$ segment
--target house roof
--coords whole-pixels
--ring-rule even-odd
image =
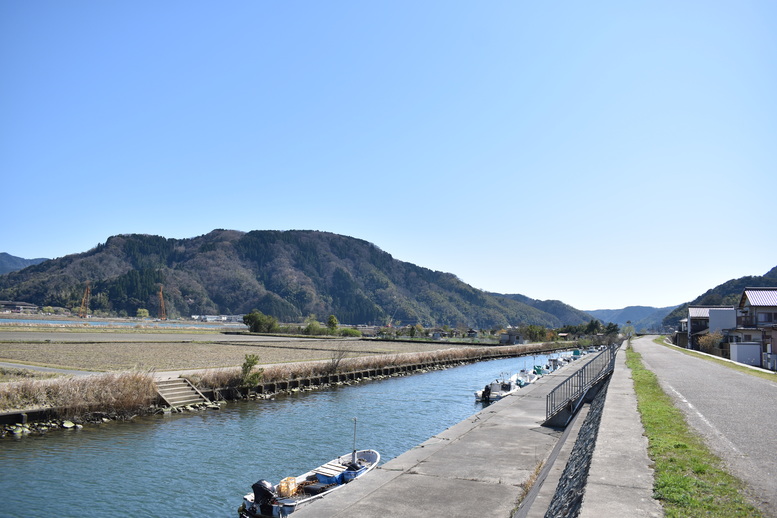
[[[726,309],[733,310],[735,306],[729,305],[708,305],[704,306],[689,306],[688,309],[690,318],[709,318],[709,314],[710,310],[715,309]]]
[[[750,306],[777,306],[777,287],[760,287],[758,288],[745,288],[745,289],[740,300],[739,308],[744,307],[748,300]]]

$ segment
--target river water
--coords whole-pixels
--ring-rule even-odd
[[[353,449],[353,417],[357,417],[357,448],[379,450],[384,463],[482,409],[482,404],[475,402],[473,392],[503,374],[510,374],[548,361],[544,355],[526,357],[488,361],[429,373],[283,396],[272,400],[230,403],[220,410],[163,417],[149,417],[126,423],[112,423],[75,430],[58,431],[42,436],[0,439],[0,517],[54,516],[71,517],[101,517],[119,515],[137,517],[235,517],[243,495],[257,479],[264,478],[275,484],[284,477],[299,474]]]

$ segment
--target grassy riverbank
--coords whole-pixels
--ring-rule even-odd
[[[641,356],[629,347],[627,351],[627,366],[631,369],[638,401],[638,407],[649,443],[648,454],[655,464],[654,496],[662,503],[666,516],[671,518],[704,517],[734,518],[739,517],[757,518],[763,515],[746,501],[743,495],[744,484],[724,470],[722,461],[707,448],[702,439],[689,428],[681,411],[675,407],[670,397],[662,390],[654,373],[646,369],[641,362]]]

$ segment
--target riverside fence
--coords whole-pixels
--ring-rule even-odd
[[[580,369],[563,382],[546,396],[546,424],[560,424],[553,418],[565,411],[570,417],[575,413],[588,391],[613,372],[615,363],[616,353],[621,344],[612,344],[599,353]],[[562,420],[564,425],[568,422],[568,417]]]

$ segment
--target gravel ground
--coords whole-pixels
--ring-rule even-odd
[[[0,361],[15,362],[54,367],[99,371],[137,369],[160,370],[182,370],[241,366],[247,353],[257,355],[261,364],[310,361],[331,359],[336,351],[346,349],[349,357],[376,354],[388,354],[433,351],[457,346],[445,343],[414,343],[348,339],[349,340],[273,337],[178,331],[172,333],[136,332],[118,332],[111,330],[103,330],[73,332],[59,329],[34,329],[17,330],[3,326],[0,330]]]

